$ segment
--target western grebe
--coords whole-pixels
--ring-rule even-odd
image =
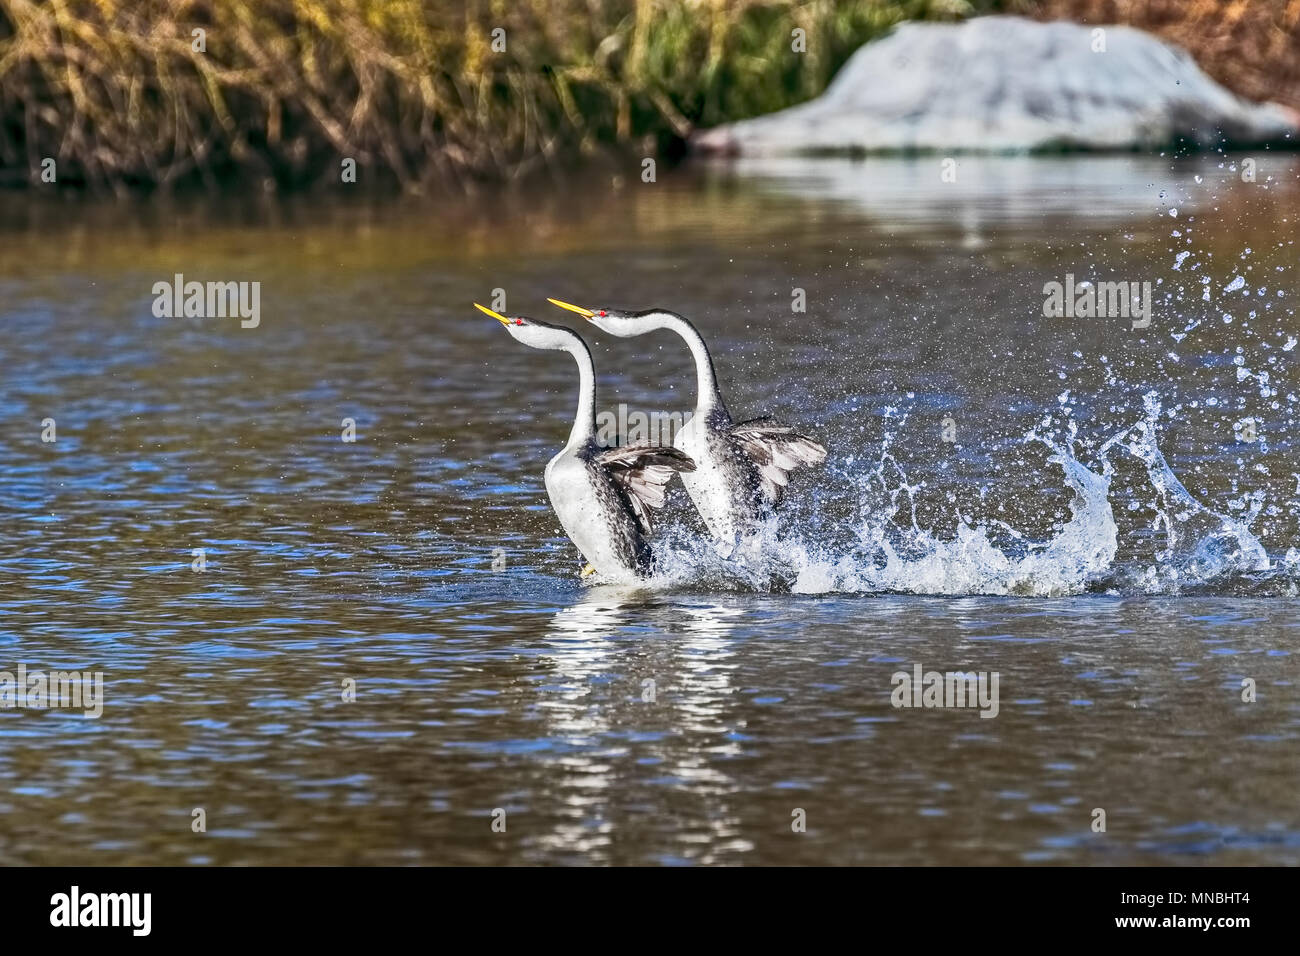
[[[610,583],[625,583],[645,577],[653,570],[653,556],[647,537],[653,532],[649,509],[663,506],[665,487],[675,472],[689,472],[696,467],[687,454],[675,448],[641,444],[603,450],[595,440],[594,371],[590,353],[583,339],[571,330],[522,316],[507,317],[476,303],[476,308],[503,323],[514,339],[532,348],[567,351],[576,360],[579,371],[579,404],[567,444],[545,467],[545,485],[554,510],[564,529],[588,563],[581,576],[595,572]]]
[[[721,396],[710,354],[702,336],[684,316],[658,308],[639,312],[605,308],[592,310],[549,298],[550,303],[583,316],[605,332],[625,338],[661,329],[673,330],[685,340],[695,361],[697,377],[697,403],[691,419],[675,434],[674,446],[687,454],[698,467],[690,474],[683,473],[682,481],[711,533],[725,544],[734,546],[739,537],[754,529],[783,496],[790,471],[802,465],[818,464],[827,457],[824,446],[767,416],[734,423]]]

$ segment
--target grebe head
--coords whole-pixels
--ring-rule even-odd
[[[634,311],[605,307],[590,309],[568,303],[552,298],[547,298],[552,304],[582,316],[604,332],[620,337],[632,337],[664,327],[665,323],[679,316],[661,309]]]
[[[531,348],[554,350],[568,349],[581,342],[580,337],[570,329],[554,325],[535,319],[523,316],[505,316],[475,302],[476,308],[502,323],[514,339]]]

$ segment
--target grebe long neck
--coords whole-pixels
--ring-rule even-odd
[[[579,371],[579,398],[577,410],[567,446],[571,448],[579,448],[594,440],[595,430],[595,415],[594,411],[595,385],[594,367],[589,349],[579,337],[573,336],[564,347],[576,360]]]
[[[697,393],[696,414],[706,414],[716,411],[720,411],[725,414],[726,410],[717,382],[716,375],[709,351],[702,337],[690,321],[676,313],[664,312],[663,326],[676,332],[684,339],[690,350],[696,366],[697,378]]]

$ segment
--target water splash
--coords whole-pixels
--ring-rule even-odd
[[[957,506],[966,487],[945,479],[925,496],[926,480],[911,480],[893,445],[906,436],[907,416],[890,407],[878,455],[852,457],[805,485],[804,502],[765,526],[732,555],[722,555],[697,533],[677,526],[655,544],[661,558],[655,587],[787,591],[806,593],[887,593],[1055,596],[1082,593],[1300,595],[1300,474],[1284,456],[1293,448],[1300,400],[1292,387],[1295,311],[1279,282],[1293,267],[1282,259],[1291,239],[1262,255],[1245,244],[1227,264],[1216,244],[1200,242],[1201,224],[1187,216],[1170,233],[1168,273],[1156,278],[1165,311],[1153,328],[1087,366],[1082,350],[1071,353],[1081,362],[1054,370],[1061,380],[1086,374],[1076,385],[1090,397],[1080,402],[1061,394],[1058,409],[1023,436],[1013,467],[982,474],[979,503]],[[1188,455],[1185,473],[1202,480],[1195,498],[1161,450],[1163,421],[1166,447]],[[917,499],[932,499],[937,490],[949,503],[922,520]],[[1075,406],[1089,416],[1094,434],[1080,441]],[[1051,479],[1046,486],[1023,488],[1023,478],[1040,474]],[[986,493],[1013,507],[985,507]],[[1068,512],[1058,507],[1059,491],[1068,494]],[[1294,489],[1282,486],[1283,470],[1295,480]],[[1057,524],[1044,527],[1044,514],[1056,514]]]
[[[1077,426],[1071,420],[1059,440],[1048,431],[1049,418],[1024,436],[1023,443],[1047,448],[1046,463],[1060,469],[1064,488],[1070,492],[1069,516],[1040,541],[998,519],[975,520],[958,512],[955,532],[946,537],[918,524],[915,496],[922,486],[911,483],[891,448],[907,417],[886,433],[872,468],[838,477],[857,496],[858,516],[850,525],[851,542],[827,544],[821,525],[787,527],[774,518],[732,553],[724,556],[707,541],[676,528],[660,544],[660,571],[651,586],[666,588],[696,587],[735,590],[786,590],[798,593],[905,593],[935,595],[1016,595],[1046,597],[1093,592],[1173,593],[1243,580],[1270,581],[1274,591],[1295,595],[1300,577],[1300,553],[1293,549],[1274,563],[1250,527],[1264,505],[1262,495],[1252,496],[1243,519],[1221,513],[1198,502],[1173,472],[1158,445],[1159,400],[1153,391],[1145,396],[1143,417],[1100,443],[1091,467],[1079,460]],[[1121,536],[1111,503],[1116,456],[1125,453],[1142,466],[1148,488],[1154,492],[1152,529],[1163,533],[1163,543],[1148,555],[1135,548],[1121,555]]]
[[[1168,590],[1190,585],[1201,585],[1228,575],[1270,571],[1271,563],[1263,545],[1250,529],[1263,504],[1262,496],[1250,496],[1247,518],[1241,520],[1214,510],[1197,501],[1176,476],[1158,447],[1156,426],[1161,406],[1153,392],[1145,397],[1147,416],[1132,429],[1126,449],[1144,464],[1152,485],[1159,495],[1156,524],[1165,534],[1166,546],[1155,555],[1155,562],[1142,574],[1146,590]]]

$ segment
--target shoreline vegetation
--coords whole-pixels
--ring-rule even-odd
[[[685,137],[695,129],[780,110],[818,95],[852,52],[904,20],[954,20],[984,12],[1124,21],[1129,3],[1077,0],[446,0],[0,0],[0,185],[122,194],[179,190],[291,192],[353,181],[362,189],[467,192],[552,175],[603,157],[642,157],[669,164],[683,154]],[[1296,23],[1280,42],[1275,32],[1300,15],[1300,4],[1263,0],[1250,13],[1266,32],[1254,51],[1295,59]],[[1141,25],[1165,36],[1176,17],[1228,9],[1228,0],[1187,0],[1168,9],[1165,21]],[[1206,38],[1220,53],[1231,46],[1221,31]],[[1266,65],[1255,60],[1245,77],[1251,84]],[[1206,68],[1232,88],[1232,78]]]

